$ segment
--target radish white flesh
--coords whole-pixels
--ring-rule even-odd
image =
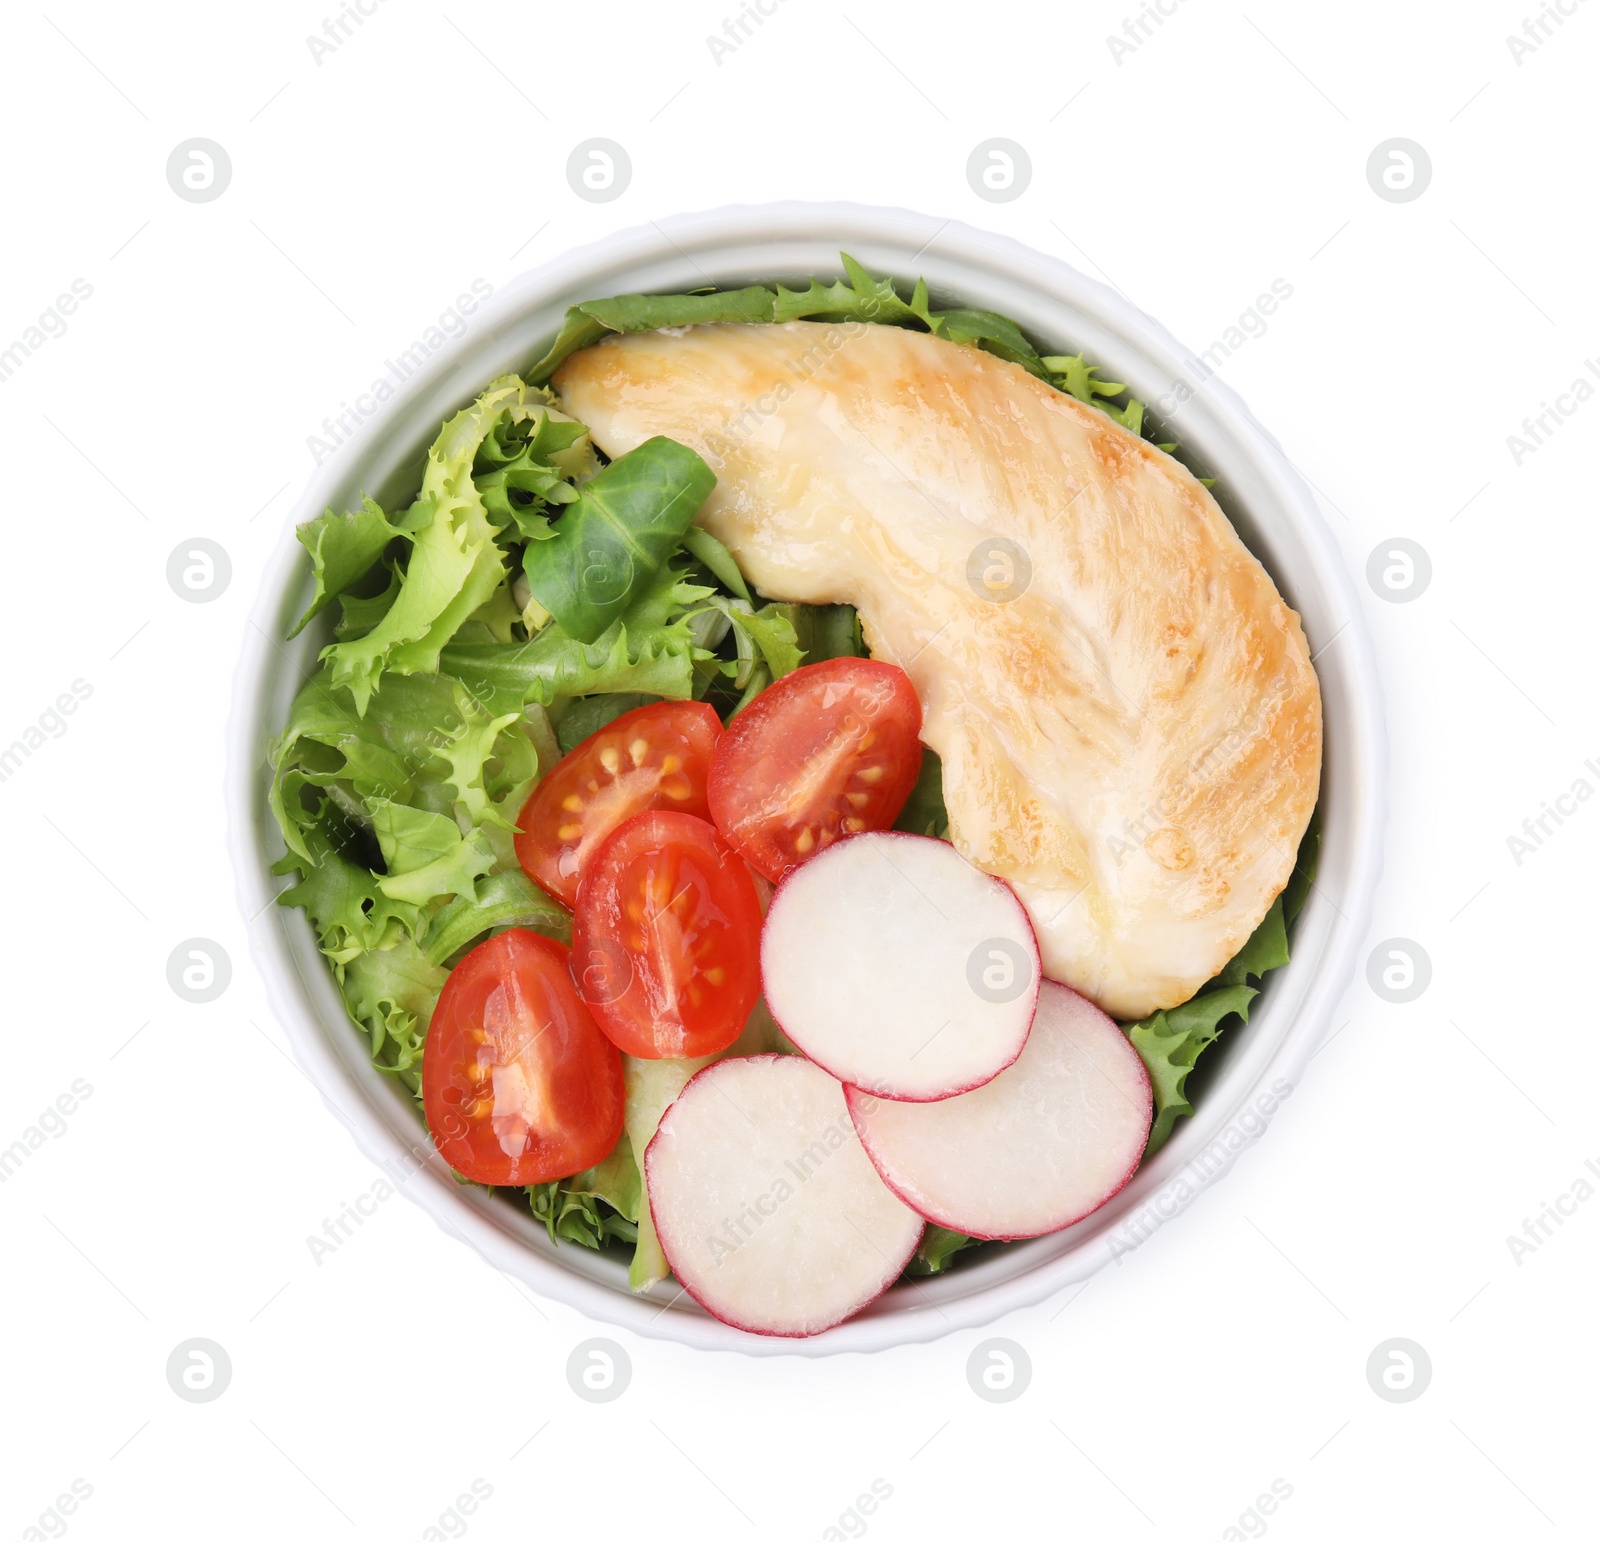
[[[761,1334],[798,1337],[819,1333],[853,1314],[881,1294],[899,1276],[923,1233],[922,1219],[885,1186],[857,1139],[839,1082],[799,1056],[769,1055],[719,1061],[697,1075],[667,1110],[644,1156],[647,1191],[659,1240],[678,1282],[713,1316],[736,1327]]]
[[[1019,1056],[1034,1014],[1040,974],[1035,937],[1026,911],[1008,886],[973,866],[947,842],[899,833],[863,833],[831,847],[792,872],[775,893],[762,933],[761,966],[765,998],[785,1034],[806,1055],[842,1081],[891,1098],[919,1102],[945,1098],[984,1084]]]
[[[1090,1214],[1123,1187],[1141,1160],[1152,1120],[1152,1091],[1143,1061],[1116,1024],[1094,1005],[1064,986],[1045,980],[1029,1039],[1017,1061],[981,1088],[937,1103],[913,1104],[883,1100],[854,1088],[846,1089],[851,1115],[869,1156],[889,1186],[928,1220],[970,1236],[994,1239],[1032,1237],[1060,1229]]]

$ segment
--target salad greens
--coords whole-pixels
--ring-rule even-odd
[[[714,473],[695,451],[659,435],[610,463],[585,484],[554,529],[546,528],[524,548],[523,565],[530,592],[556,620],[568,637],[592,644],[623,614],[642,581],[651,578],[681,543],[697,511],[716,482]]]
[[[522,375],[499,378],[445,423],[428,453],[415,498],[389,511],[368,497],[350,511],[328,510],[296,532],[312,563],[312,597],[291,636],[336,605],[329,638],[272,748],[269,802],[287,849],[273,871],[293,878],[278,903],[305,909],[355,1024],[368,1039],[373,1062],[420,1099],[421,1056],[431,1015],[452,964],[488,934],[515,925],[570,941],[571,917],[523,874],[512,847],[516,816],[535,785],[563,754],[623,712],[656,699],[706,700],[726,719],[803,662],[868,654],[853,608],[769,602],[752,590],[727,547],[692,522],[716,477],[693,450],[659,436],[607,464],[545,384],[564,359],[609,334],[715,322],[868,322],[917,328],[1011,361],[1139,434],[1146,431],[1143,405],[1079,355],[1041,355],[1014,321],[971,307],[936,309],[921,279],[908,297],[843,253],[843,280],[592,300],[570,308],[549,350]],[[1152,1152],[1190,1108],[1185,1087],[1198,1057],[1233,1017],[1245,1020],[1263,974],[1287,961],[1287,930],[1304,899],[1317,851],[1312,828],[1294,881],[1235,960],[1191,1002],[1126,1027],[1156,1087]],[[609,1157],[584,1173],[527,1189],[527,1201],[552,1238],[598,1249],[612,1239],[639,1247],[634,1278],[645,1285],[665,1271],[643,1199],[638,1158],[626,1132]],[[929,750],[897,828],[947,835],[938,758]],[[973,1240],[931,1225],[907,1273],[937,1275]]]

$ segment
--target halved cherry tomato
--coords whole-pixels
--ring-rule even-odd
[[[835,840],[864,831],[890,829],[915,784],[921,766],[921,709],[909,678],[900,668],[877,660],[842,657],[803,667],[775,682],[735,718],[717,742],[707,785],[711,818],[753,868],[774,882]]]
[[[572,982],[567,948],[533,931],[514,928],[472,948],[449,975],[433,1013],[424,1049],[422,1080],[425,1115],[437,1149],[457,1172],[476,1182],[522,1186],[568,1176],[601,1161],[616,1144],[622,1129],[624,1093],[620,1057],[614,1045],[600,1032]]]
[[[618,827],[596,848],[580,885],[574,924],[573,966],[580,990],[603,1032],[625,1053],[648,1059],[695,1057],[719,1052],[737,1039],[759,995],[759,938],[762,916],[754,880],[737,852],[706,821],[678,813],[655,811],[635,816]]]
[[[575,903],[581,874],[597,844],[626,819],[649,809],[669,809],[707,819],[706,776],[721,723],[713,707],[696,701],[662,701],[628,711],[580,743],[542,780],[522,810],[515,847],[520,864],[531,879],[569,907]]]

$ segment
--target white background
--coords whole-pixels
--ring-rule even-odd
[[[94,294],[0,386],[6,648],[0,740],[22,735],[76,679],[93,694],[0,788],[9,963],[0,1147],[81,1077],[93,1092],[0,1188],[4,1259],[0,1364],[0,1539],[23,1538],[75,1479],[93,1492],[64,1522],[73,1537],[422,1538],[476,1478],[492,1489],[468,1536],[823,1537],[876,1478],[893,1493],[864,1523],[884,1541],[1027,1525],[1030,1534],[1101,1538],[1590,1536],[1598,1203],[1587,1203],[1520,1263],[1505,1240],[1596,1162],[1592,875],[1600,808],[1588,803],[1518,866],[1506,839],[1600,757],[1593,663],[1594,404],[1516,466],[1506,439],[1599,355],[1592,201],[1600,6],[1578,3],[1555,39],[1515,59],[1524,0],[1334,7],[1188,0],[1119,63],[1104,41],[1135,8],[783,3],[720,63],[705,42],[728,12],[705,4],[536,7],[389,0],[319,64],[305,43],[327,12],[307,5],[169,4],[51,6],[8,21],[0,348],[81,277]],[[639,1340],[524,1296],[398,1197],[318,1265],[306,1238],[378,1177],[290,1059],[247,953],[222,840],[222,730],[247,611],[312,461],[307,438],[476,278],[494,285],[576,243],[671,212],[786,196],[902,204],[998,229],[1104,277],[1201,350],[1280,277],[1294,296],[1223,370],[1322,493],[1379,649],[1394,760],[1386,869],[1369,940],[1413,937],[1434,961],[1424,996],[1396,1007],[1353,980],[1331,1040],[1262,1142],[1175,1224],[1076,1293],[994,1325],[1032,1358],[1032,1386],[1004,1407],[973,1396],[965,1363],[981,1332],[868,1358],[747,1360]],[[580,1403],[564,1379],[568,1352],[596,1331],[626,1344],[633,1384],[609,1406]],[[233,955],[232,986],[206,1007],[178,1001],[164,975],[175,944],[212,936]],[[615,203],[584,203],[565,181],[570,148],[597,134],[627,146],[634,180]],[[971,148],[997,134],[1028,147],[1034,180],[1015,202],[983,203],[964,177]],[[1431,554],[1432,586],[1411,604],[1383,603],[1363,578],[1370,551],[1403,535]],[[191,1405],[167,1387],[168,1352],[197,1335],[226,1346],[234,1376],[220,1400]],[[230,553],[232,584],[213,604],[185,604],[164,577],[173,547],[203,534]],[[182,202],[165,180],[168,152],[194,135],[226,146],[234,176],[216,202]],[[1369,1351],[1396,1335],[1425,1346],[1434,1376],[1422,1398],[1395,1406],[1367,1386]],[[1367,184],[1368,153],[1393,135],[1425,145],[1434,175],[1421,199],[1386,203]],[[1239,1522],[1276,1478],[1293,1493],[1271,1516]]]

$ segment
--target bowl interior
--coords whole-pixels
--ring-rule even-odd
[[[981,1322],[1083,1277],[1152,1234],[1259,1134],[1317,1044],[1349,973],[1377,872],[1383,744],[1375,673],[1348,580],[1306,486],[1243,406],[1164,331],[1113,292],[1058,262],[1002,239],[922,215],[839,205],[721,210],[619,235],[517,280],[486,306],[476,327],[404,382],[316,474],[293,516],[297,523],[370,493],[387,507],[410,499],[438,424],[498,375],[524,368],[543,350],[570,302],[615,294],[840,276],[839,249],[908,285],[923,275],[937,301],[998,311],[1018,321],[1047,352],[1082,352],[1148,403],[1163,402],[1162,425],[1197,474],[1216,476],[1216,497],[1302,618],[1322,685],[1326,732],[1321,873],[1294,932],[1292,964],[1272,974],[1246,1028],[1229,1030],[1209,1053],[1198,1110],[1107,1206],[1065,1232],[984,1252],[946,1276],[896,1287],[860,1317],[811,1341],[759,1340],[716,1323],[669,1281],[644,1297],[630,1296],[621,1258],[551,1241],[526,1207],[457,1182],[432,1150],[405,1089],[372,1068],[302,912],[275,906],[269,866],[283,850],[266,806],[267,752],[328,633],[317,629],[283,640],[311,594],[310,566],[290,533],[266,580],[241,666],[234,707],[232,823],[241,899],[269,991],[300,1056],[337,1115],[438,1222],[498,1266],[591,1315],[650,1334],[752,1353],[872,1350]]]

